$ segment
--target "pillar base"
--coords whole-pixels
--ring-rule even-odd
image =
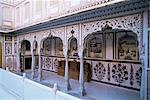
[[[31,79],[34,79],[34,77],[35,76],[31,75]]]
[[[86,94],[84,87],[80,87],[79,90],[79,95],[81,96],[85,96]]]
[[[66,91],[72,90],[71,89],[71,87],[70,82],[66,81]]]
[[[38,76],[38,80],[39,82],[42,81],[42,77],[40,76]]]

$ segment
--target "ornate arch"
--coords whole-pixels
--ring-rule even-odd
[[[31,47],[31,43],[32,45],[31,41],[24,39],[20,41],[19,42],[18,47],[19,45],[18,49],[21,49],[21,45],[23,42],[24,41],[29,41],[30,45],[30,49]]]
[[[112,27],[112,29],[119,29],[130,30],[137,34],[138,40],[140,44],[141,38],[140,39],[142,32],[142,15],[140,14],[135,14],[137,15],[133,15],[122,17],[111,19],[104,20],[91,22],[82,24],[82,43],[84,43],[84,40],[86,36],[93,33],[94,32],[100,31],[104,28],[106,27],[104,26]]]
[[[18,49],[22,48],[21,47],[22,42],[25,40],[29,41],[31,46],[32,44],[33,37],[32,39],[33,34],[31,32],[30,34],[22,35],[21,35],[17,37],[18,45]]]
[[[64,45],[65,41],[65,27],[60,27],[62,28],[51,29],[50,32],[49,36],[51,36],[51,35],[55,37],[59,37],[62,41]]]
[[[39,48],[42,48],[43,41],[49,37],[57,37],[61,39],[64,45],[65,42],[64,41],[65,36],[64,38],[65,34],[65,31],[63,26],[62,28],[51,29],[49,30],[38,32],[37,34],[39,42]]]

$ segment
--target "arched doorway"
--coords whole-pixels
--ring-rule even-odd
[[[0,41],[0,68],[2,68],[2,43]]]
[[[20,53],[21,57],[21,70],[22,72],[26,70],[30,70],[31,68],[32,59],[31,54],[31,49],[30,42],[27,40],[23,40],[21,44],[21,55]]]

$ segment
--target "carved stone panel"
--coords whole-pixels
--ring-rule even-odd
[[[5,41],[12,41],[12,36],[5,36]]]
[[[73,26],[68,26],[67,29],[67,40],[72,37],[74,37],[78,39],[79,37],[78,38],[79,32],[79,25],[71,25]]]
[[[93,60],[89,61],[91,60],[87,60],[85,61],[91,62],[92,72],[91,70],[92,74],[92,80],[94,80],[102,82],[110,83],[115,84],[119,86],[124,86],[132,88],[140,89],[141,83],[142,68],[140,62],[139,64],[135,64],[130,62],[131,63],[126,62],[126,63],[121,62],[117,62],[101,61],[102,60],[96,61]]]
[[[120,84],[120,83],[124,83],[127,79],[128,81],[128,73],[129,75],[127,68],[126,67],[128,66],[121,64],[114,64],[112,68],[112,77],[114,80]]]
[[[104,66],[101,62],[98,62],[94,68],[94,72],[98,80],[101,81],[104,77],[106,73],[106,70]]]
[[[5,43],[5,54],[7,55],[11,55],[12,53],[12,43]]]
[[[14,45],[14,54],[18,53],[17,52],[17,42],[15,42]]]
[[[9,56],[7,57],[6,58],[6,66],[8,67],[10,71],[17,71],[17,64],[16,57],[14,56]]]

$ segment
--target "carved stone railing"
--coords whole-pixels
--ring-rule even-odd
[[[92,80],[104,83],[112,84],[115,85],[127,88],[130,88],[138,90],[140,89],[141,79],[141,75],[142,71],[141,64],[139,61],[128,61],[112,60],[108,60],[92,59],[86,59],[85,61],[91,64],[92,78]]]

